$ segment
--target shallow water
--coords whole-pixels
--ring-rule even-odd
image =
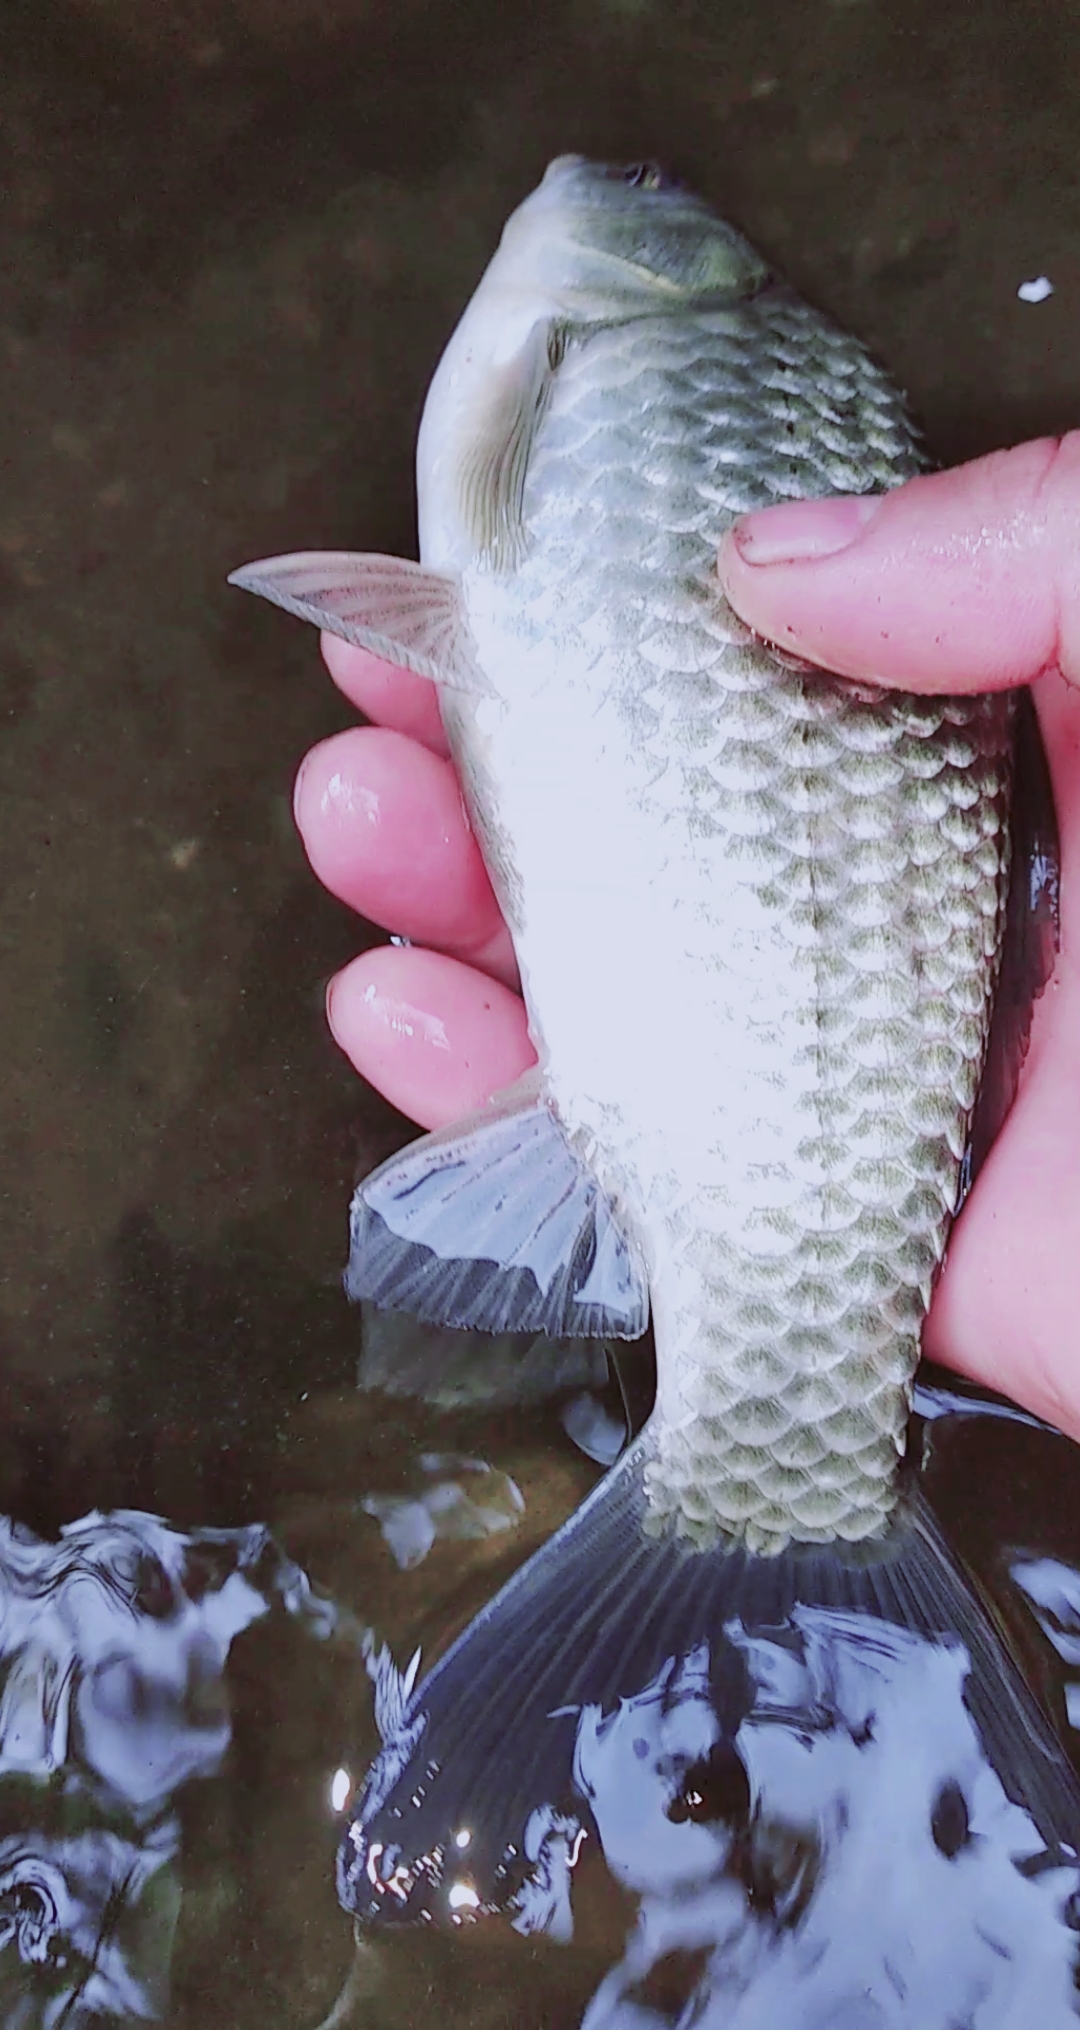
[[[374,1625],[401,1660],[453,1630],[595,1480],[550,1406],[428,1409],[354,1389],[360,1337],[338,1291],[349,1184],[407,1132],[336,1055],[321,1023],[322,982],[374,932],[317,892],[290,826],[291,776],[303,748],[348,720],[319,667],[311,635],[225,590],[225,572],[242,559],[308,543],[409,552],[413,544],[411,444],[427,375],[508,210],[557,151],[666,159],[769,251],[802,289],[872,343],[910,393],[938,452],[953,458],[1074,422],[1078,411],[1075,8],[1046,4],[1021,25],[1014,7],[843,0],[737,9],[654,0],[576,0],[530,17],[485,0],[447,10],[428,0],[180,0],[165,11],[127,0],[11,1],[0,68],[0,137],[7,159],[0,297],[4,486],[0,506],[0,997],[6,1058],[0,1097],[0,1511],[45,1538],[94,1509],[135,1508],[166,1516],[176,1531],[262,1523],[346,1616],[336,1637],[320,1641],[279,1605],[233,1636],[224,1672],[232,1745],[176,1793],[176,1884],[169,2023],[315,2025],[333,2007],[353,1954],[332,1886],[334,1771],[356,1771],[375,1745],[361,1631]],[[1009,1546],[1080,1563],[1072,1450],[1017,1427],[964,1424],[938,1431],[933,1488],[948,1525],[1001,1595],[1036,1669],[1052,1655],[1002,1577]],[[502,2023],[577,2024],[598,1977],[591,1948],[506,1939],[388,1950],[356,1975],[356,2021]],[[513,1478],[526,1503],[519,1526],[482,1539],[437,1539],[424,1561],[402,1572],[363,1498],[401,1493],[421,1452],[477,1456]],[[38,1976],[11,1973],[19,1928],[0,1901],[0,2004],[12,2024],[81,2019],[16,1999]],[[1044,273],[1055,294],[1025,303],[1016,290]],[[166,1909],[152,1951],[168,1961]]]

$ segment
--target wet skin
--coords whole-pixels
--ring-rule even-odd
[[[722,584],[735,609],[762,634],[833,671],[930,693],[1032,684],[1051,767],[1062,839],[1062,948],[1053,980],[1038,1005],[1018,1099],[955,1230],[924,1334],[925,1352],[1009,1396],[1080,1438],[1080,555],[1080,432],[1041,441],[910,483],[878,501],[795,503],[748,517],[726,538],[718,561]],[[440,1126],[475,1106],[534,1062],[510,941],[464,811],[431,685],[329,636],[322,650],[333,680],[373,724],[337,735],[309,752],[296,781],[295,814],[314,871],[325,886],[364,915],[415,943],[366,952],[331,982],[327,1010],[335,1038],[361,1074],[423,1127]],[[678,1048],[678,1014],[672,1008],[672,1048]]]

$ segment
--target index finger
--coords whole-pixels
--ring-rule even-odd
[[[353,645],[325,631],[320,636],[322,657],[336,685],[373,723],[403,733],[444,758],[450,754],[441,718],[435,685],[428,680],[378,658],[369,651]]]

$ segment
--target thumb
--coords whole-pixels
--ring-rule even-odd
[[[724,592],[737,613],[760,635],[838,674],[924,691],[953,692],[994,689],[1024,683],[1053,668],[1080,684],[1080,431],[1058,440],[1042,439],[910,482],[881,496],[842,496],[814,502],[792,502],[752,514],[734,525],[720,548],[719,571]]]

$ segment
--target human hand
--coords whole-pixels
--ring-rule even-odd
[[[1080,867],[1080,640],[1080,440],[1035,443],[916,481],[880,499],[789,504],[746,519],[721,546],[720,579],[733,605],[758,632],[827,669],[927,693],[1032,684],[1051,766],[1062,847],[1062,950],[1053,980],[1038,1003],[1018,1099],[954,1231],[923,1339],[927,1354],[1016,1399],[1080,1439]],[[437,1127],[474,1107],[534,1062],[508,937],[460,800],[431,685],[326,636],[322,650],[334,680],[374,723],[322,742],[305,760],[296,787],[296,818],[315,872],[328,888],[370,919],[416,941],[412,948],[379,948],[352,962],[331,984],[327,1009],[335,1037],[362,1075],[420,1124]]]

